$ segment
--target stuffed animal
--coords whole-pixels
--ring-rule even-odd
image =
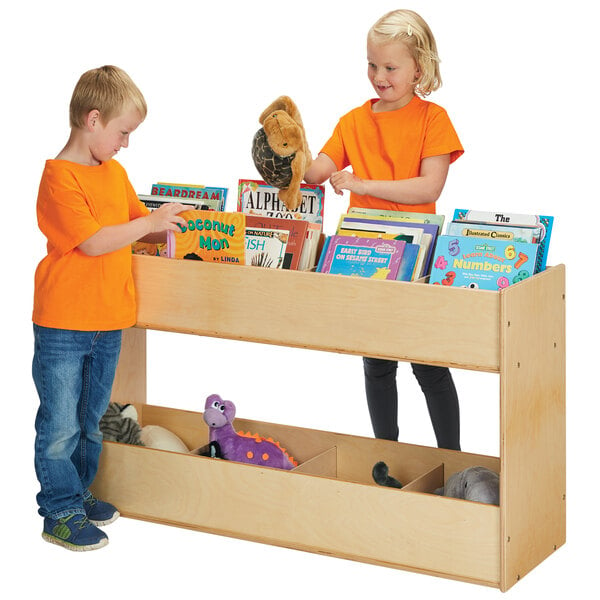
[[[498,474],[485,467],[479,466],[474,466],[453,474],[447,481],[444,487],[435,490],[435,494],[489,504],[499,505],[499,478]]]
[[[137,412],[134,406],[130,404],[126,404],[110,403],[105,413],[100,421],[100,431],[102,432],[104,440],[124,443],[136,445],[144,445],[141,439],[141,427],[138,422],[138,417]]]
[[[498,474],[483,466],[474,466],[452,474],[444,486],[435,490],[434,494],[478,502],[499,505],[499,478]],[[390,476],[388,466],[383,462],[378,462],[373,468],[372,474],[375,482],[380,485],[389,487],[402,488],[402,483]]]
[[[380,461],[374,465],[372,472],[373,479],[378,485],[397,488],[403,488],[402,484],[396,479],[389,475],[389,469],[385,462]]]
[[[212,394],[206,400],[203,417],[210,430],[209,440],[218,444],[223,459],[282,469],[290,470],[297,466],[297,462],[276,442],[270,438],[266,439],[257,435],[235,431],[232,424],[234,419],[236,410],[233,402],[221,399],[220,395]]]
[[[100,422],[100,428],[104,440],[148,447],[152,448],[177,452],[188,453],[189,449],[180,438],[170,431],[160,425],[148,425],[141,427],[138,422],[137,410],[132,404],[126,404],[110,403]]]
[[[307,144],[304,128],[300,114],[294,102],[287,96],[280,96],[260,114],[259,121],[262,126],[255,134],[252,145],[252,157],[255,165],[262,177],[269,185],[279,188],[279,197],[289,210],[294,210],[301,204],[302,200],[300,185],[306,171],[312,162],[312,157]]]

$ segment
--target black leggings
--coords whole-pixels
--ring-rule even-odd
[[[458,398],[449,368],[411,363],[413,372],[425,396],[438,447],[456,450],[460,450],[460,423]],[[397,361],[363,357],[367,401],[375,438],[397,441],[399,433],[398,422],[398,400],[396,380]]]

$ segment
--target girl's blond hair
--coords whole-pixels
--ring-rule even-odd
[[[128,75],[118,67],[107,65],[85,72],[80,78],[74,89],[70,104],[69,114],[71,128],[84,128],[86,118],[91,110],[98,110],[100,114],[100,120],[104,124],[120,114],[127,104],[131,103],[139,112],[143,120],[147,114],[147,105],[141,92]]]
[[[399,9],[388,13],[381,17],[371,28],[368,33],[368,39],[373,43],[378,44],[398,41],[404,43],[410,52],[418,67],[421,74],[415,86],[415,92],[423,97],[438,89],[442,84],[439,66],[440,61],[437,50],[435,39],[428,25],[420,15],[411,10]]]

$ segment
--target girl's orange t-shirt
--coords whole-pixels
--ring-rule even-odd
[[[377,101],[373,99],[343,116],[339,121],[331,137],[321,151],[332,159],[339,171],[351,165],[355,175],[362,179],[375,180],[401,180],[419,176],[422,158],[449,154],[452,163],[465,152],[445,110],[436,104],[415,96],[406,106],[398,110],[385,112],[373,112],[372,105]],[[366,195],[362,196],[350,193],[350,206],[429,213],[435,213],[435,203],[415,205],[405,205]]]
[[[38,193],[37,214],[39,227],[47,239],[47,255],[38,265],[35,276],[33,322],[44,327],[87,331],[120,329],[132,326],[136,321],[135,293],[131,268],[131,250],[130,246],[96,257],[88,256],[78,249],[79,245],[103,227],[120,224],[149,214],[148,210],[139,200],[122,166],[114,159],[96,166],[89,166],[62,160],[47,160]]]

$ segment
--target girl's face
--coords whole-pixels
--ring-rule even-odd
[[[368,78],[380,99],[372,108],[377,112],[396,110],[408,104],[414,96],[415,85],[420,75],[420,70],[405,44],[400,42],[374,43],[370,38],[367,42]]]

